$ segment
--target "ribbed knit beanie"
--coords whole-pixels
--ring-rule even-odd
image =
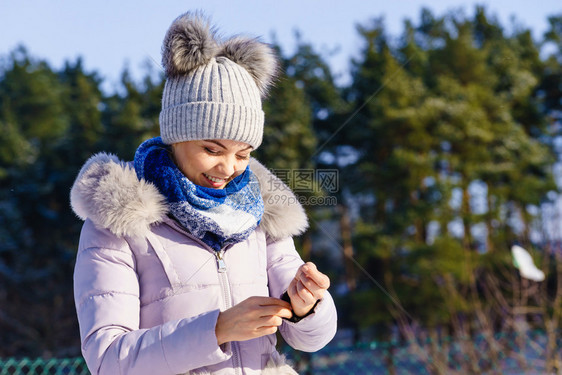
[[[254,38],[235,37],[223,42],[217,39],[207,20],[200,15],[188,12],[177,18],[172,24],[166,34],[162,49],[162,61],[166,74],[166,82],[164,87],[160,117],[160,131],[163,142],[169,144],[192,140],[213,139],[227,139],[247,143],[255,149],[262,143],[264,118],[261,102],[275,78],[278,68],[278,62],[272,48]]]

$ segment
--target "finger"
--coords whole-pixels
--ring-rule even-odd
[[[298,281],[293,279],[293,283],[292,281],[288,290],[289,297],[290,297],[292,302],[304,304],[306,303],[298,293],[297,287]]]
[[[278,328],[277,326],[264,326],[256,329],[256,337],[259,337],[267,335],[274,334],[277,332]]]
[[[309,277],[304,274],[302,274],[297,280],[310,289],[313,288],[320,288],[320,287],[313,278]]]
[[[303,271],[308,272],[308,271],[317,270],[317,269],[316,265],[312,262],[307,262],[303,265],[304,267]]]
[[[267,316],[260,318],[259,323],[260,327],[273,326],[281,326],[283,321],[281,317],[277,316],[273,315],[275,316]]]
[[[327,288],[329,285],[329,278],[323,273],[318,270],[314,267],[310,267],[306,266],[303,270],[302,274],[312,279],[316,282],[322,287]],[[328,285],[323,285],[321,284],[326,284],[324,283],[328,283]]]
[[[330,281],[328,276],[317,270],[316,266],[312,263],[309,262],[302,267],[302,273],[307,277],[313,280],[320,288],[324,289],[328,289],[330,285]]]
[[[289,289],[295,286],[295,285],[298,280],[298,278],[296,274],[295,278],[292,279],[289,285],[289,286],[288,290]]]
[[[301,276],[303,273],[303,266],[305,265],[303,265],[299,267],[296,273],[294,278],[298,280]]]
[[[259,306],[277,306],[284,307],[289,309],[292,307],[289,303],[278,298],[270,297],[250,297],[256,299],[257,303],[258,302]]]
[[[303,283],[304,286],[308,292],[312,295],[315,300],[321,299],[323,297],[325,289],[318,287],[317,284],[309,280],[307,282]]]
[[[260,317],[268,317],[275,316],[286,317],[290,318],[292,315],[292,310],[289,308],[278,306],[263,306],[260,311]]]
[[[301,266],[298,271],[300,271],[301,275],[302,274],[308,275],[306,274],[317,272],[317,268],[315,264],[311,262],[307,262],[302,265]]]
[[[316,299],[311,291],[309,291],[301,281],[299,281],[296,286],[298,295],[300,296],[304,303],[309,304],[315,301]]]
[[[293,316],[293,314],[292,310],[287,309],[283,309],[279,314],[277,314],[279,317],[289,319]]]
[[[314,263],[310,262],[306,262],[299,267],[296,273],[295,278],[300,278],[303,274],[307,274],[309,272],[313,270],[316,270],[316,267]]]
[[[326,289],[319,286],[315,281],[308,277],[307,277],[302,276],[300,280],[303,284],[308,290],[312,294],[314,295],[315,299],[321,299],[323,296]]]

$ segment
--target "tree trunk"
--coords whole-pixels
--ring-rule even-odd
[[[303,234],[302,241],[302,257],[305,262],[310,260],[311,258],[312,244],[311,236],[309,231],[308,231]]]
[[[492,240],[493,236],[493,233],[494,229],[492,225],[493,215],[494,209],[493,211],[492,202],[492,196],[488,191],[487,199],[488,211],[486,215],[486,226],[487,230],[486,241],[486,251],[490,253],[494,251],[494,244]]]
[[[356,288],[356,280],[355,267],[352,261],[353,257],[353,253],[352,235],[351,222],[347,206],[341,203],[338,208],[340,213],[340,227],[343,250],[345,270],[345,277],[347,286],[350,291],[354,291]]]
[[[463,246],[465,250],[470,250],[472,246],[472,242],[471,228],[469,216],[471,214],[470,203],[470,194],[468,191],[468,187],[463,187],[463,191],[461,208],[461,216],[463,223],[464,234],[463,239]]]

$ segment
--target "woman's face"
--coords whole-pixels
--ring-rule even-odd
[[[188,179],[196,185],[218,189],[222,189],[234,178],[244,172],[249,162],[250,154],[252,147],[246,143],[230,140],[219,140],[203,140],[189,141],[172,144],[172,151],[175,162],[178,167]]]

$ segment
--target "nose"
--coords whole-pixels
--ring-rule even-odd
[[[237,161],[235,156],[231,156],[227,155],[222,158],[221,157],[221,161],[218,166],[218,171],[222,174],[224,174],[220,177],[229,177],[233,175],[237,170]]]

